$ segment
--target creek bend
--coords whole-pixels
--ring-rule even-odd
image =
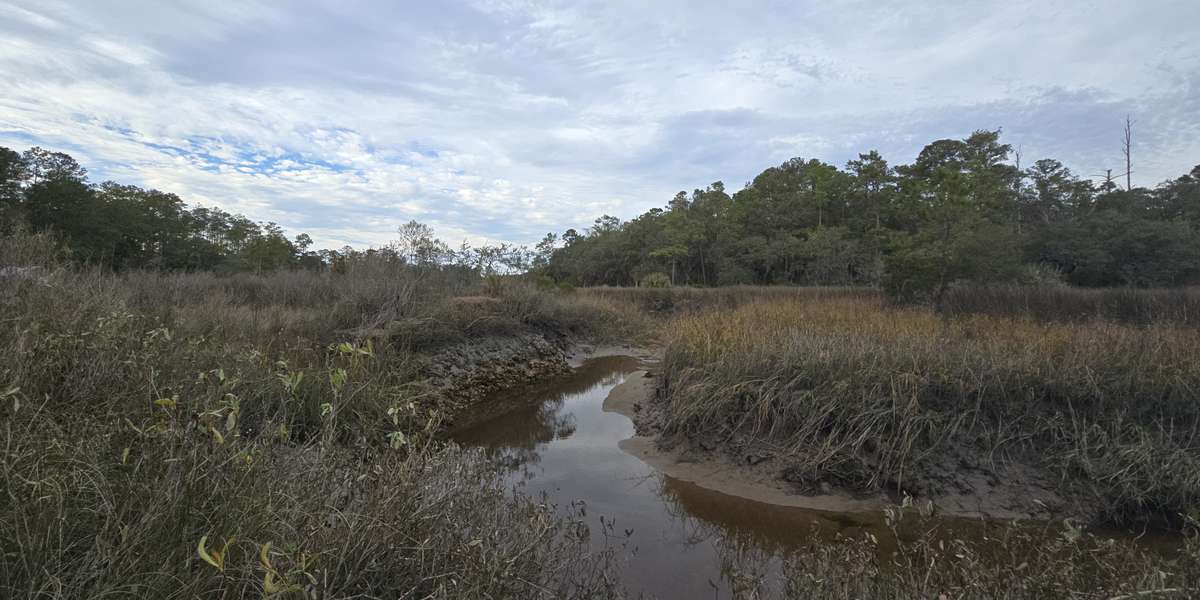
[[[592,532],[602,531],[601,517],[632,553],[622,559],[621,574],[631,593],[666,599],[731,597],[730,583],[724,560],[732,549],[751,550],[766,558],[759,568],[778,572],[780,556],[802,545],[872,535],[878,539],[880,553],[895,549],[897,533],[903,539],[915,538],[920,532],[888,528],[882,510],[864,510],[864,504],[847,499],[846,510],[825,510],[768,502],[722,492],[666,474],[639,458],[629,442],[637,438],[633,421],[604,402],[619,385],[647,377],[647,359],[617,354],[586,359],[568,377],[497,398],[513,406],[507,412],[454,433],[454,439],[464,446],[480,448],[506,468],[511,485],[534,497],[544,494],[549,501],[561,507],[583,504]],[[939,517],[936,538],[986,541],[990,531],[1002,524],[978,519]],[[1057,535],[1057,529],[1042,523],[1048,535]],[[602,536],[592,533],[593,543],[606,543]]]

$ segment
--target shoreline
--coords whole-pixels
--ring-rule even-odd
[[[842,513],[866,513],[882,510],[888,504],[876,499],[862,499],[839,494],[801,495],[786,489],[785,483],[771,476],[768,469],[747,469],[715,454],[694,459],[677,450],[665,451],[657,448],[656,437],[637,435],[618,442],[619,448],[667,476],[724,494],[775,505]],[[625,381],[614,388],[604,400],[603,411],[624,415],[637,425],[638,408],[645,405],[653,393],[655,379],[647,370],[630,373]]]
[[[670,450],[658,447],[658,436],[645,434],[652,427],[645,412],[651,407],[657,379],[651,371],[643,369],[632,373],[604,399],[603,410],[623,415],[634,423],[637,434],[630,438],[618,441],[619,448],[667,476],[721,493],[775,505],[838,513],[868,513],[899,506],[900,502],[881,491],[870,494],[858,494],[833,488],[830,493],[808,494],[799,493],[780,477],[778,467],[770,459],[754,464],[740,464],[718,450],[703,450],[683,444]],[[1041,521],[1067,517],[1082,517],[1050,508],[1067,504],[1044,488],[1018,485],[986,486],[987,493],[977,491],[911,498],[914,505],[931,506],[930,511],[946,517]],[[643,359],[649,354],[643,350],[633,358]],[[1048,503],[1037,500],[1038,495],[1046,495]],[[975,474],[962,474],[964,479],[977,478]]]

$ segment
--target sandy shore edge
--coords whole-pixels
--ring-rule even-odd
[[[692,460],[672,451],[664,451],[657,448],[654,438],[640,435],[619,442],[620,449],[636,457],[665,475],[725,494],[776,505],[835,512],[876,512],[885,506],[882,501],[873,499],[859,499],[838,495],[798,495],[786,489],[782,483],[767,476],[761,470],[747,469],[719,457],[706,457],[702,460]],[[603,410],[622,415],[636,422],[636,407],[647,403],[654,390],[654,380],[645,370],[632,373],[609,393],[603,404]]]

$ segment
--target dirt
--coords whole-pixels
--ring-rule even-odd
[[[915,505],[940,515],[978,518],[1047,520],[1071,516],[1083,520],[1089,512],[1087,507],[1074,504],[1054,491],[1053,481],[1036,470],[1019,464],[1010,464],[992,469],[971,461],[967,452],[952,452],[938,461],[930,461],[921,473],[911,474],[905,482],[893,482],[893,487],[872,493],[864,493],[823,481],[816,484],[791,481],[786,461],[767,450],[733,453],[730,445],[714,440],[665,439],[661,434],[664,407],[658,397],[659,383],[653,371],[643,371],[632,376],[610,394],[604,405],[605,410],[627,415],[634,423],[638,435],[619,443],[622,449],[670,476],[724,493],[780,505],[841,512],[873,511],[902,502],[905,493]]]
[[[798,495],[780,479],[775,469],[761,463],[757,465],[741,464],[721,453],[700,451],[681,447],[663,448],[654,434],[651,403],[656,390],[656,379],[650,371],[640,371],[630,375],[628,379],[612,391],[604,402],[604,410],[625,415],[634,422],[638,435],[619,442],[621,449],[671,477],[726,494],[778,505],[839,512],[862,512],[880,509],[885,505],[877,499],[855,498],[842,494]]]
[[[510,404],[497,400],[509,393],[522,390],[532,385],[569,374],[571,369],[563,349],[540,335],[529,334],[520,336],[483,338],[445,348],[433,355],[425,358],[420,369],[432,385],[459,408],[451,428],[458,428],[489,419],[513,408]]]
[[[566,357],[569,365],[573,368],[577,368],[590,359],[617,356],[629,357],[644,361],[652,361],[657,359],[658,354],[656,350],[638,347],[631,344],[588,344],[584,343],[575,345],[567,350]]]
[[[926,461],[920,472],[911,474],[911,495],[922,501],[931,500],[941,514],[1006,519],[1030,519],[1045,520],[1070,517],[1086,521],[1095,508],[1080,504],[1060,494],[1050,476],[1036,468],[1020,462],[1010,461],[990,465],[984,464],[968,449],[952,448],[938,459]]]

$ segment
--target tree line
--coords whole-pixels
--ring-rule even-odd
[[[314,249],[311,237],[303,232],[290,239],[278,224],[256,222],[244,216],[209,207],[189,207],[175,194],[107,181],[99,184],[89,183],[86,169],[69,155],[36,147],[20,152],[0,146],[0,235],[10,235],[17,231],[52,232],[62,240],[63,250],[73,262],[116,270],[145,269],[170,271],[263,272],[289,268],[344,270],[352,262],[367,257],[394,260],[416,267],[433,268],[454,267],[471,269],[481,274],[520,273],[543,269],[548,264],[550,247],[534,249],[508,244],[473,246],[465,243],[454,249],[437,238],[429,227],[413,220],[397,228],[397,240],[383,247],[359,250],[347,246],[340,249]]]
[[[10,234],[19,229],[35,232],[52,231],[63,239],[65,252],[76,262],[120,270],[135,269],[232,271],[239,270],[265,271],[290,266],[314,266],[322,261],[316,252],[309,249],[313,240],[303,233],[290,240],[276,223],[259,223],[217,208],[189,207],[175,194],[108,181],[98,184],[89,183],[86,169],[68,154],[35,147],[20,153],[0,146],[0,234]]]
[[[1119,188],[1111,179],[1098,184],[1078,176],[1056,159],[1042,159],[1023,169],[1011,146],[1000,142],[1000,131],[978,131],[963,140],[943,139],[927,144],[912,164],[892,166],[875,150],[858,156],[842,168],[817,160],[795,158],[765,170],[731,196],[721,182],[675,196],[665,207],[655,208],[627,222],[606,215],[585,230],[547,236],[542,244],[559,245],[545,271],[551,278],[580,285],[720,285],[743,284],[878,285],[897,296],[936,298],[957,282],[1062,282],[1083,286],[1173,286],[1200,282],[1200,168],[1151,189],[1137,187]]]
[[[452,247],[437,238],[428,226],[412,221],[399,228],[395,242],[376,249],[316,249],[306,233],[289,238],[277,224],[259,222],[215,208],[187,205],[175,194],[111,182],[89,183],[86,170],[68,155],[35,147],[22,152],[0,147],[0,235],[20,230],[56,232],[73,261],[120,270],[133,269],[232,271],[268,271],[285,268],[340,269],[358,257],[381,256],[416,266],[469,268],[483,275],[528,272],[548,284],[585,286],[782,284],[881,286],[896,296],[937,298],[956,282],[1066,283],[1083,286],[1173,286],[1200,283],[1200,167],[1152,189],[1079,178],[1058,160],[1044,159],[1023,168],[1011,146],[1000,142],[1000,131],[978,131],[962,140],[941,139],[926,146],[912,164],[892,166],[875,150],[858,156],[841,168],[818,160],[795,158],[765,170],[731,196],[721,182],[673,197],[668,204],[625,222],[607,215],[583,231],[549,234],[533,248],[508,244]]]

